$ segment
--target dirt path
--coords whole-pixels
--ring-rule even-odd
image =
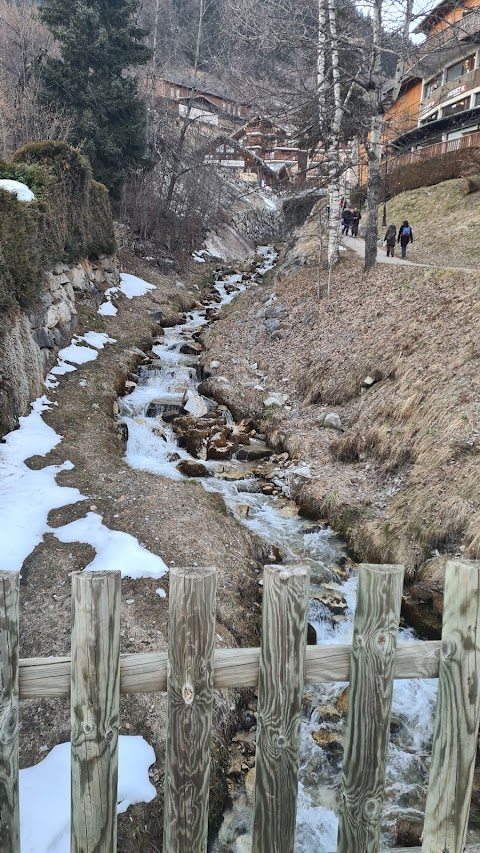
[[[398,266],[406,266],[433,269],[439,269],[457,272],[478,273],[478,268],[458,267],[412,262],[407,259],[403,259],[398,255],[392,258],[386,256],[386,251],[385,247],[379,248],[377,259],[377,263]],[[365,242],[363,238],[357,238],[343,235],[341,239],[343,245],[357,254],[363,259],[365,256]],[[400,252],[400,247],[396,246],[396,251]]]

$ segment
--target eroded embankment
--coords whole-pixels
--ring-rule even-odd
[[[296,462],[309,464],[311,476],[298,483],[295,497],[305,514],[328,520],[337,531],[348,538],[353,554],[362,561],[405,563],[410,579],[404,599],[404,614],[424,633],[434,637],[439,631],[445,558],[453,554],[476,559],[480,551],[480,502],[476,485],[480,476],[480,446],[479,357],[477,305],[480,276],[434,270],[381,267],[364,277],[359,260],[343,259],[334,272],[331,297],[326,297],[325,274],[321,273],[321,300],[316,300],[316,268],[297,255],[269,276],[255,293],[244,293],[204,335],[206,374],[211,373],[209,394],[217,384],[236,401],[237,413],[262,415],[264,431],[277,451],[286,450]],[[279,405],[264,405],[273,392],[280,394]],[[325,422],[331,412],[339,416]]]

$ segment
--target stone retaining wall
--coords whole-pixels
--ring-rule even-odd
[[[16,427],[20,416],[28,413],[30,402],[44,392],[44,377],[54,362],[59,349],[69,343],[77,322],[76,301],[89,297],[99,305],[105,288],[119,285],[119,275],[115,259],[111,257],[103,257],[94,261],[85,260],[71,267],[61,263],[54,264],[53,269],[45,273],[38,299],[26,312],[17,307],[8,318],[8,326],[0,348],[0,431],[2,436]]]

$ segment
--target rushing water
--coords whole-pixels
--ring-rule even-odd
[[[199,479],[206,490],[220,493],[231,512],[262,539],[280,548],[285,562],[310,563],[312,575],[312,593],[325,581],[345,598],[346,610],[336,617],[322,601],[311,598],[309,620],[315,629],[318,643],[352,642],[357,577],[338,573],[345,556],[345,547],[330,528],[325,529],[288,511],[288,478],[279,469],[276,483],[282,487],[283,497],[265,495],[251,490],[254,464],[232,460],[227,461],[201,461],[213,476]],[[165,330],[164,338],[152,348],[157,358],[154,364],[138,368],[138,386],[130,395],[120,400],[121,418],[128,425],[127,461],[132,466],[177,480],[185,479],[176,466],[180,459],[192,459],[188,452],[179,446],[172,427],[160,417],[146,416],[151,403],[160,403],[163,409],[182,405],[187,395],[193,407],[202,399],[198,397],[198,357],[181,353],[180,349],[208,321],[210,317],[238,293],[261,282],[262,277],[275,263],[276,255],[272,247],[264,246],[257,249],[261,259],[246,281],[240,274],[226,275],[218,274],[214,285],[221,302],[188,313],[183,324]],[[334,708],[346,685],[313,685],[308,690],[302,727],[296,850],[300,853],[331,853],[336,847],[338,793],[341,773],[341,748],[335,747],[335,734],[340,745],[345,721]],[[392,715],[392,731],[388,757],[383,827],[384,842],[392,843],[397,815],[421,815],[425,796],[425,784],[436,694],[436,680],[413,680],[395,682]],[[240,784],[213,848],[216,853],[247,853],[253,812]],[[320,738],[325,731],[334,741],[333,748],[320,748],[313,736]],[[399,640],[414,639],[414,632],[400,629]],[[249,514],[239,511],[247,505]]]

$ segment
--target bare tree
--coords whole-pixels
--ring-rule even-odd
[[[39,19],[37,5],[31,0],[20,0],[16,5],[0,0],[0,124],[2,155],[5,159],[19,147],[28,142],[46,139],[68,139],[72,124],[71,118],[65,111],[46,104],[40,99],[40,70],[43,59],[53,47],[51,36]]]

